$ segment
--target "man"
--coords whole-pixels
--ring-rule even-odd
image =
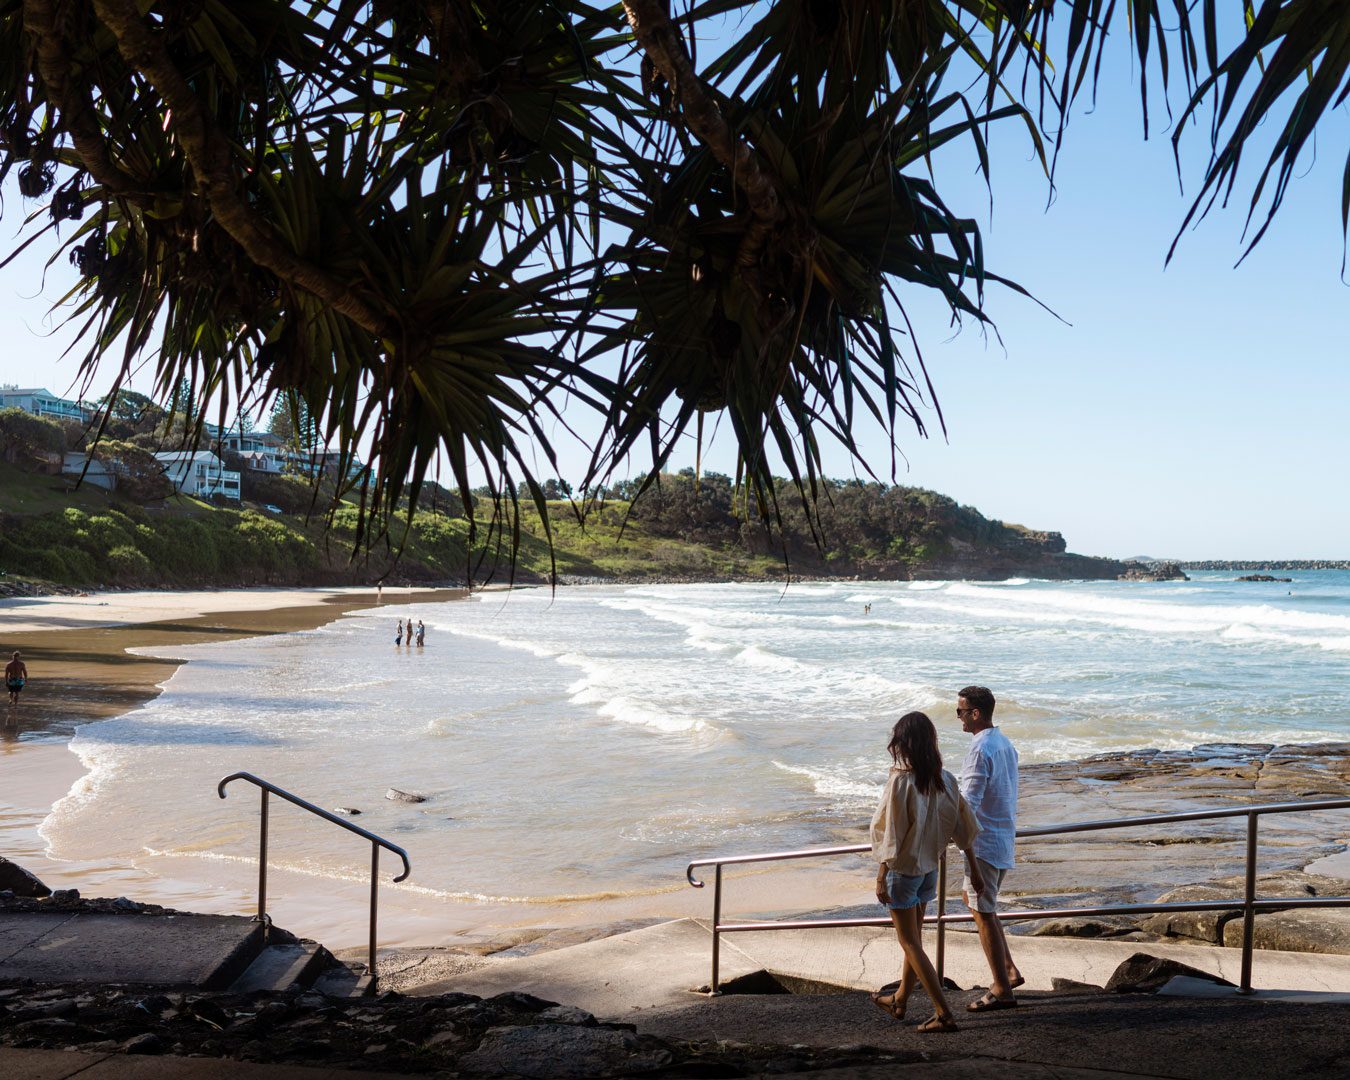
[[[12,659],[5,669],[5,675],[6,687],[9,692],[9,705],[16,706],[19,701],[19,695],[24,686],[28,676],[26,665],[22,662],[19,651],[13,651]]]
[[[993,979],[987,993],[966,1007],[973,1012],[1016,1007],[1017,1003],[1013,990],[1024,982],[1010,955],[1002,926],[997,916],[997,896],[1007,870],[1014,865],[1014,838],[1018,783],[1018,755],[1013,745],[992,722],[996,701],[988,687],[969,686],[959,691],[957,711],[963,730],[973,736],[960,776],[961,793],[974,811],[981,829],[973,844],[973,854],[979,866],[983,889],[975,888],[968,866],[963,885],[963,899],[973,915]]]

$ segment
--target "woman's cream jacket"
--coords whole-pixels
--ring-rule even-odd
[[[968,849],[979,829],[975,815],[960,793],[957,782],[950,772],[942,770],[943,791],[932,788],[925,794],[919,794],[911,770],[893,766],[871,823],[872,857],[893,871],[908,876],[922,875],[937,868],[943,851],[952,840],[962,849]]]

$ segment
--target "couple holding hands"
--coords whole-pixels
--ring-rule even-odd
[[[1017,1007],[1013,990],[1024,982],[1011,958],[996,910],[997,896],[1007,870],[1012,867],[1018,782],[1016,749],[993,723],[995,700],[988,688],[970,685],[958,693],[957,714],[963,729],[973,737],[958,781],[943,768],[934,723],[922,712],[907,713],[895,724],[888,748],[894,762],[871,824],[872,855],[879,863],[876,885],[877,899],[888,908],[904,955],[901,983],[893,993],[873,993],[872,1001],[897,1019],[902,1019],[917,979],[934,1003],[936,1013],[917,1028],[922,1033],[955,1031],[957,1025],[935,970],[924,951],[921,935],[925,906],[936,898],[939,860],[948,843],[954,841],[965,857],[964,899],[973,915],[992,976],[988,992],[966,1007],[971,1013]]]

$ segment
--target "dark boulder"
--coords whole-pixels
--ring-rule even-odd
[[[3,857],[0,857],[0,891],[7,890],[12,892],[17,896],[39,898],[51,895],[51,890],[34,875],[19,865]]]
[[[1150,993],[1155,992],[1176,976],[1187,976],[1226,986],[1235,985],[1220,977],[1177,961],[1153,956],[1146,953],[1136,953],[1120,964],[1113,973],[1105,987],[1107,992],[1128,993]]]
[[[386,792],[385,799],[392,801],[410,803],[420,803],[426,801],[427,796],[417,793],[406,792],[392,787]]]

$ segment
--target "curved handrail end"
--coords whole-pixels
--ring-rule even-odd
[[[255,778],[250,774],[246,772],[237,772],[224,777],[219,781],[217,789],[219,798],[223,799],[227,797],[225,789],[228,784],[237,779],[245,779],[254,780]]]
[[[402,861],[404,868],[403,872],[391,880],[395,883],[400,882],[408,878],[411,873],[411,868],[409,859],[406,853],[402,848],[389,848],[399,855]]]
[[[692,873],[694,868],[697,863],[691,862],[686,869],[686,878],[690,885],[696,888],[703,888],[704,884],[702,881],[694,878]]]

